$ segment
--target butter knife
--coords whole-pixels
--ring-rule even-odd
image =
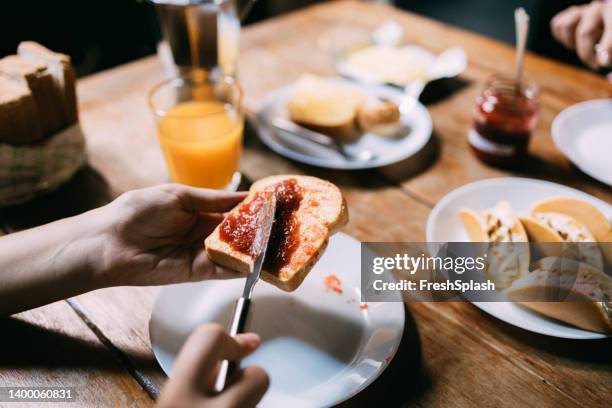
[[[260,277],[272,228],[276,206],[276,199],[273,192],[265,192],[265,204],[258,214],[258,226],[252,247],[252,252],[255,258],[251,271],[247,276],[242,296],[236,302],[228,330],[232,337],[245,331],[251,300],[253,290]],[[215,385],[215,391],[220,392],[224,389],[228,381],[239,367],[239,362],[232,362],[225,360],[221,362]]]
[[[346,161],[361,161],[365,162],[370,161],[376,158],[375,154],[369,150],[362,150],[355,152],[350,151],[340,142],[334,138],[318,132],[309,129],[295,123],[287,119],[278,116],[271,119],[271,121],[266,121],[274,128],[292,134],[296,136],[332,150],[341,155]]]

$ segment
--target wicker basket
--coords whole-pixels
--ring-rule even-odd
[[[43,142],[34,145],[22,146],[14,146],[0,143],[0,206],[22,203],[31,199],[38,195],[57,188],[71,178],[74,174],[86,161],[85,139],[78,123],[57,133]]]

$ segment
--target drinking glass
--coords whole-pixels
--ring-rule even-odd
[[[172,181],[192,186],[220,189],[236,189],[240,181],[239,164],[241,151],[244,122],[242,107],[242,91],[235,78],[228,76],[215,77],[197,72],[169,79],[155,86],[149,94],[148,102],[156,121],[158,137]]]

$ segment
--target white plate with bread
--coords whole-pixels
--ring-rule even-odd
[[[272,190],[276,195],[277,211],[262,276],[253,293],[248,329],[259,334],[262,340],[260,348],[243,361],[243,365],[255,364],[264,368],[271,377],[271,385],[259,407],[324,407],[334,405],[349,398],[362,390],[383,372],[395,354],[400,343],[404,326],[404,308],[398,293],[398,302],[365,304],[360,302],[360,274],[361,244],[343,232],[330,236],[346,223],[349,214],[339,189],[329,182],[309,176],[272,176],[258,181],[253,185],[247,198],[232,211],[207,240],[206,252],[213,261],[242,273],[247,272],[250,260],[245,246],[234,247],[232,239],[222,236],[220,231],[227,231],[242,214],[247,214],[257,202],[258,192]],[[245,279],[230,279],[169,286],[161,289],[155,302],[150,322],[150,334],[154,353],[163,370],[169,375],[181,346],[193,330],[202,323],[215,322],[227,326],[235,300],[241,295]],[[299,232],[297,246],[285,239],[288,235],[277,236],[283,231],[297,231],[287,223],[294,223]]]
[[[572,339],[592,339],[603,338],[612,333],[612,316],[609,302],[598,301],[612,295],[612,278],[606,274],[612,264],[612,230],[610,222],[612,210],[609,204],[583,192],[559,184],[538,180],[522,178],[494,178],[467,184],[451,192],[441,199],[431,212],[427,224],[427,242],[497,242],[564,243],[589,242],[591,252],[585,251],[579,262],[581,274],[587,273],[584,288],[589,290],[582,293],[583,288],[576,285],[570,290],[584,302],[472,302],[476,307],[501,320],[529,331],[556,337]],[[552,276],[556,273],[563,274],[552,267],[551,260],[560,258],[548,256],[541,259],[522,260],[506,275],[487,276],[503,288],[509,299],[514,299],[513,295],[526,289],[533,290],[543,282],[538,280],[541,276]],[[597,301],[591,301],[593,292],[598,292]]]
[[[311,75],[303,75],[294,83],[274,91],[267,95],[255,117],[254,124],[261,140],[272,150],[290,159],[314,166],[337,169],[365,169],[385,166],[409,159],[423,148],[431,138],[432,122],[427,109],[417,101],[406,104],[405,94],[397,88],[386,86],[373,86],[355,83],[338,77],[324,78]],[[332,147],[317,144],[295,131],[275,127],[274,124],[279,118],[328,138]],[[351,157],[364,157],[364,152],[366,159],[354,159]],[[410,109],[402,109],[409,104]]]

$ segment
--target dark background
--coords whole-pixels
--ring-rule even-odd
[[[160,35],[153,6],[145,1],[137,0],[70,1],[59,0],[38,2],[22,1],[5,2],[0,12],[0,57],[14,53],[19,42],[25,40],[35,40],[54,50],[71,55],[78,75],[82,76],[148,55],[154,54]],[[401,8],[511,43],[514,39],[513,9],[523,5],[531,17],[530,35],[528,46],[530,50],[563,61],[579,65],[575,56],[564,49],[551,38],[549,25],[550,20],[555,13],[576,2],[567,0],[395,0],[395,4]],[[317,2],[317,0],[258,0],[246,21],[246,25]]]

